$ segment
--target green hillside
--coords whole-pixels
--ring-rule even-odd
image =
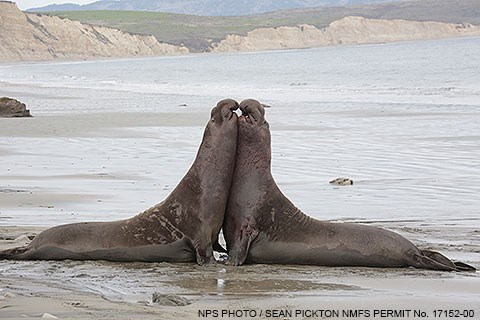
[[[248,31],[261,26],[270,26],[275,25],[274,19],[266,21],[253,17],[210,17],[176,14],[152,12],[124,11],[71,11],[69,12],[51,12],[50,14],[95,25],[102,25],[133,33],[146,34],[152,34],[160,41],[177,44],[184,44],[194,51],[203,51],[207,49],[210,41],[215,41],[224,38],[227,34],[236,33],[245,33]]]

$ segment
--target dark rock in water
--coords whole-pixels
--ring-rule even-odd
[[[189,305],[192,303],[190,300],[177,295],[171,294],[163,294],[156,292],[152,294],[152,302],[165,306],[184,306]]]
[[[353,180],[352,180],[348,178],[341,177],[339,178],[334,179],[329,182],[330,184],[344,186],[349,185],[353,185]]]
[[[0,117],[5,117],[9,118],[18,117],[31,117],[30,111],[26,109],[26,105],[17,100],[6,97],[2,97],[1,99],[0,97]]]

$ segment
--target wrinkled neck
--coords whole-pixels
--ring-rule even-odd
[[[264,145],[260,143],[253,143],[245,141],[239,140],[237,148],[236,168],[239,173],[246,173],[265,174],[271,176],[271,150],[270,145]]]
[[[190,197],[190,203],[194,203],[198,207],[205,203],[209,203],[205,207],[223,206],[227,198],[233,176],[233,171],[235,166],[236,148],[236,130],[225,132],[224,136],[212,137],[204,137],[197,153],[195,160],[186,174],[174,190],[167,199],[167,202],[172,199],[176,199],[179,194],[183,199],[187,193]]]
[[[207,137],[207,128],[196,156],[195,160],[190,169],[191,172],[199,175],[203,178],[208,178],[208,175],[222,175],[234,168],[237,148],[237,130],[236,123],[232,123],[230,124],[225,124],[224,132],[215,136]]]

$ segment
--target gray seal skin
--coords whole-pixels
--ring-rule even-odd
[[[202,141],[195,160],[190,169],[172,192],[164,201],[145,211],[129,219],[110,222],[93,222],[77,223],[58,226],[43,231],[27,246],[0,252],[0,259],[41,260],[61,260],[65,259],[82,260],[134,261],[153,262],[196,262],[200,265],[214,261],[212,246],[216,240],[224,219],[226,204],[234,170],[237,140],[237,116],[234,110],[238,109],[238,102],[228,99],[220,101],[212,110],[210,119],[205,129]]]
[[[410,267],[440,270],[476,270],[465,263],[454,263],[439,253],[420,249],[403,237],[393,232],[376,227],[345,223],[332,223],[316,220],[306,215],[293,205],[281,192],[271,174],[271,140],[269,125],[265,119],[265,111],[259,102],[254,100],[245,100],[240,105],[243,114],[238,120],[238,139],[236,165],[223,227],[223,231],[227,246],[228,256],[227,264],[240,265],[247,263],[282,264],[296,264],[332,266],[395,267]]]

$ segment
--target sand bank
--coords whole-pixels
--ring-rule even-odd
[[[0,119],[0,137],[7,137],[11,136],[20,137],[80,137],[91,136],[95,137],[102,136],[114,136],[120,138],[118,130],[106,135],[106,130],[139,127],[165,126],[169,127],[182,126],[186,127],[191,126],[203,126],[206,121],[206,115],[202,113],[136,113],[132,112],[127,114],[115,113],[111,113],[76,114],[70,115],[44,116],[39,116],[29,119]]]

